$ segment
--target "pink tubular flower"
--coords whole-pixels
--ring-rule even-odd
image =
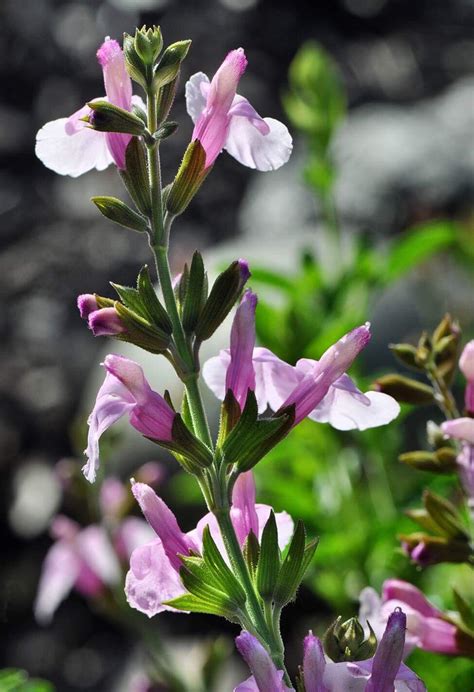
[[[235,639],[238,650],[248,665],[253,674],[249,679],[235,688],[234,692],[290,692],[291,689],[283,682],[283,671],[277,670],[269,654],[256,638],[248,632],[244,631]]]
[[[94,131],[82,119],[91,113],[90,108],[86,105],[67,118],[61,118],[47,123],[38,131],[36,141],[36,154],[45,166],[59,174],[76,177],[92,169],[103,170],[113,163],[120,169],[125,169],[125,152],[131,136],[127,134]],[[131,112],[133,102],[141,103],[141,99],[132,96],[132,82],[126,70],[123,52],[117,41],[107,38],[97,52],[97,57],[103,71],[106,97],[101,97],[126,110]]]
[[[386,424],[398,415],[400,408],[397,402],[388,395],[377,392],[362,393],[345,372],[370,338],[369,325],[364,325],[348,333],[325,353],[319,361],[304,359],[299,360],[294,367],[281,360],[267,349],[258,347],[253,349],[252,361],[255,379],[255,391],[259,413],[263,413],[268,406],[275,411],[289,404],[296,404],[296,424],[306,416],[318,422],[328,422],[338,430],[365,429]],[[229,350],[222,350],[218,356],[208,360],[203,366],[203,376],[208,386],[220,400],[225,398],[227,374],[232,358]],[[254,328],[253,322],[245,327],[249,335]]]
[[[244,295],[235,315],[231,331],[230,348],[230,362],[226,374],[226,391],[231,390],[241,409],[243,410],[249,389],[255,390],[255,374],[252,359],[255,342],[255,313],[257,301],[257,296],[248,289]]]
[[[384,692],[425,692],[426,688],[421,680],[406,666],[402,663],[406,618],[403,612],[395,611],[390,615],[384,632],[374,657],[364,661],[336,663],[325,657],[320,640],[310,632],[304,640],[304,656],[302,668],[305,692]],[[237,647],[249,666],[253,675],[235,688],[233,692],[287,692],[288,688],[282,680],[283,671],[277,669],[269,655],[257,639],[247,632],[242,632],[236,640]]]
[[[175,416],[175,412],[159,394],[151,389],[140,366],[133,361],[120,356],[108,355],[103,363],[107,371],[105,380],[97,395],[96,402],[88,420],[89,430],[87,447],[85,451],[88,460],[83,469],[84,475],[90,482],[94,482],[99,464],[99,439],[108,428],[127,413],[131,424],[142,434],[153,439],[168,441],[172,440],[172,428]]]
[[[207,525],[215,542],[222,554],[226,554],[221,535],[214,515],[208,514],[200,520],[196,528],[186,534],[182,532],[173,513],[148,485],[141,483],[133,483],[132,491],[150,525],[156,533],[155,539],[131,553],[130,568],[126,579],[125,590],[130,606],[151,617],[162,611],[174,609],[163,603],[186,593],[178,571],[182,565],[179,555],[186,555],[191,551],[198,553],[202,550],[202,540],[204,529]],[[271,510],[267,505],[255,504],[255,489],[251,472],[247,472],[239,477],[234,487],[231,517],[239,539],[242,545],[251,529],[260,537]],[[293,524],[291,518],[285,513],[276,514],[280,547],[284,548],[292,534]]]
[[[45,558],[34,608],[35,616],[40,623],[48,624],[57,608],[73,588],[87,597],[97,597],[104,588],[118,583],[120,579],[120,567],[112,546],[104,529],[98,525],[91,525],[83,529],[73,521],[59,514],[52,524],[51,532],[55,541]]]
[[[235,93],[240,79],[247,66],[247,61],[243,48],[230,51],[210,83],[207,76],[201,72],[194,74],[186,84],[186,99],[188,112],[195,124],[192,140],[199,140],[206,153],[206,168],[212,166],[223,147],[242,164],[263,171],[275,170],[287,162],[292,150],[292,139],[285,125],[273,118],[262,118],[245,98]]]
[[[429,602],[421,591],[411,584],[401,580],[391,579],[384,582],[382,589],[382,598],[370,587],[363,589],[360,595],[360,610],[359,617],[362,622],[369,621],[377,636],[380,637],[390,614],[396,608],[402,608],[406,614],[407,628],[404,652],[404,658],[416,647],[437,653],[452,655],[462,655],[463,649],[461,633],[454,624],[444,619],[444,614]]]

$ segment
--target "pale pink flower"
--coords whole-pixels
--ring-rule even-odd
[[[79,176],[92,169],[103,170],[113,163],[120,169],[125,169],[125,152],[131,136],[127,134],[117,133],[106,133],[93,130],[82,118],[91,114],[91,109],[86,105],[67,118],[61,118],[47,123],[38,131],[36,139],[36,154],[46,167],[62,175]],[[105,99],[125,110],[131,111],[133,103],[142,104],[141,99],[132,96],[132,82],[126,70],[123,52],[117,41],[107,38],[97,52],[97,58],[102,68],[106,95],[98,99]]]
[[[118,560],[105,530],[100,525],[91,525],[83,529],[75,522],[60,514],[53,522],[51,532],[55,542],[48,552],[44,561],[34,608],[35,616],[40,623],[46,624],[50,621],[59,604],[65,599],[73,588],[86,597],[95,597],[101,594],[106,587],[119,583],[121,573]]]
[[[304,656],[302,669],[306,692],[384,692],[426,692],[423,682],[402,662],[406,618],[403,612],[395,611],[390,616],[374,657],[364,661],[335,663],[325,656],[320,640],[310,632],[304,640]],[[237,647],[251,669],[252,676],[235,688],[233,692],[287,692],[289,689],[283,681],[283,671],[277,669],[268,653],[255,637],[247,632],[242,632],[236,640]]]
[[[348,430],[356,428],[361,430],[386,424],[398,415],[400,408],[397,402],[389,395],[378,392],[361,392],[350,377],[345,372],[357,355],[366,345],[370,337],[369,325],[364,325],[348,333],[322,355],[321,360],[300,359],[294,367],[284,362],[266,348],[254,347],[252,359],[255,381],[254,389],[259,413],[263,413],[269,406],[274,412],[284,406],[295,404],[296,410],[295,425],[306,416],[318,422],[329,422],[335,429]],[[203,367],[203,376],[207,385],[221,401],[225,398],[228,385],[227,374],[231,367],[232,359],[231,350],[221,350],[219,355],[208,360]],[[254,324],[249,313],[246,325],[235,332],[248,346],[254,333]],[[252,382],[247,357],[243,370],[245,382]]]
[[[99,464],[99,440],[102,434],[126,413],[132,426],[145,436],[157,440],[170,441],[172,437],[172,428],[175,417],[175,413],[162,396],[152,390],[144,376],[142,368],[135,362],[120,356],[108,355],[103,363],[107,371],[105,380],[97,395],[96,402],[88,420],[89,430],[87,447],[85,451],[88,460],[83,469],[84,475],[90,482],[94,482]]]
[[[407,622],[407,628],[404,653],[404,658],[416,647],[442,654],[459,655],[462,651],[458,627],[444,619],[444,613],[429,602],[421,591],[411,584],[402,580],[391,579],[385,581],[382,588],[382,597],[380,598],[375,590],[369,587],[363,589],[359,597],[360,603],[359,619],[363,622],[369,621],[377,636],[381,636],[391,612],[396,608],[402,608],[406,614]]]
[[[287,162],[292,150],[292,139],[285,125],[272,118],[262,118],[245,98],[236,93],[239,81],[248,64],[243,48],[229,52],[211,81],[201,72],[194,74],[186,84],[186,100],[188,112],[195,124],[192,140],[199,140],[206,153],[206,168],[211,166],[223,148],[242,164],[262,171],[275,170]]]
[[[186,593],[180,578],[179,571],[182,564],[179,555],[186,555],[191,551],[198,553],[202,551],[203,533],[207,525],[220,552],[226,557],[225,549],[218,525],[213,514],[209,513],[199,521],[195,529],[186,533],[182,532],[174,515],[164,502],[155,493],[150,487],[142,483],[133,483],[132,491],[150,525],[156,533],[155,539],[134,551],[130,560],[130,569],[127,575],[125,589],[128,601],[131,606],[151,617],[165,610],[174,610],[164,603]],[[241,545],[251,530],[260,538],[271,509],[268,505],[255,504],[255,488],[251,471],[240,475],[234,487],[231,518]],[[287,513],[276,513],[276,520],[278,529],[279,545],[283,549],[292,536],[293,522]]]

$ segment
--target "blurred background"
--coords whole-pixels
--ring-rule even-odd
[[[145,242],[103,220],[89,200],[92,194],[124,195],[116,171],[92,172],[74,181],[46,170],[34,155],[35,133],[44,122],[72,113],[86,101],[104,92],[95,53],[105,35],[117,38],[143,24],[161,24],[166,44],[187,37],[194,41],[182,72],[182,85],[196,70],[212,74],[230,49],[243,45],[250,63],[240,89],[261,114],[287,122],[296,142],[291,162],[277,173],[261,174],[246,170],[224,153],[214,171],[173,232],[172,259],[176,272],[198,247],[215,267],[242,254],[255,262],[254,285],[262,295],[258,328],[261,342],[292,362],[302,355],[315,357],[355,322],[372,319],[375,336],[358,373],[368,384],[377,374],[395,368],[386,344],[416,338],[423,328],[433,328],[447,310],[459,319],[468,337],[473,325],[474,60],[474,2],[465,0],[328,0],[310,3],[275,0],[77,0],[2,0],[0,7],[0,216],[0,354],[0,475],[3,555],[0,562],[2,647],[0,667],[13,666],[53,682],[59,692],[132,690],[128,675],[137,655],[137,637],[76,593],[61,606],[50,625],[40,628],[31,612],[44,556],[51,544],[47,529],[55,512],[67,510],[80,524],[91,520],[84,506],[85,486],[69,500],[66,491],[84,445],[87,389],[93,391],[101,376],[98,365],[108,345],[92,337],[76,312],[76,295],[91,291],[110,296],[109,280],[132,286],[139,266],[150,260]],[[334,614],[356,612],[358,591],[369,583],[376,587],[390,574],[421,580],[397,550],[395,534],[405,527],[400,507],[417,503],[426,476],[398,467],[397,453],[421,444],[424,422],[434,413],[403,411],[403,427],[343,437],[309,422],[258,467],[260,498],[305,520],[311,533],[323,537],[315,565],[296,605],[288,609],[285,630],[295,662],[303,628],[323,629]],[[200,513],[199,499],[172,463],[165,462],[159,490],[179,513],[183,527],[189,530]],[[169,641],[190,641],[204,631],[211,638],[236,634],[215,618],[163,615],[157,627]],[[171,181],[192,131],[181,88],[172,116],[181,126],[167,143],[163,161],[165,182]],[[125,459],[117,450],[115,470],[125,480],[139,463],[157,459],[158,449],[149,444]],[[215,652],[196,655],[225,658],[227,645],[223,639]],[[448,578],[442,567],[427,584],[440,584]],[[110,438],[109,457],[113,458],[121,440]]]

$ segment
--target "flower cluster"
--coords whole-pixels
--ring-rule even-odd
[[[252,468],[305,418],[345,431],[386,425],[399,414],[399,403],[380,385],[377,391],[362,392],[347,372],[371,338],[369,322],[342,336],[316,360],[303,358],[290,365],[256,342],[255,317],[258,298],[246,285],[251,275],[245,259],[233,261],[209,287],[203,259],[198,251],[173,282],[170,272],[168,256],[171,225],[192,200],[224,149],[243,165],[263,171],[275,170],[289,159],[293,144],[286,126],[272,118],[262,118],[237,89],[248,62],[242,48],[230,51],[211,80],[199,72],[186,83],[186,104],[195,128],[173,181],[163,190],[161,181],[160,146],[177,128],[168,118],[190,41],[180,41],[164,48],[160,28],[144,28],[124,37],[123,47],[108,37],[96,53],[104,75],[105,96],[90,101],[70,117],[48,123],[38,132],[36,154],[52,171],[74,176],[115,163],[135,208],[114,197],[93,197],[93,202],[104,216],[147,237],[157,270],[158,292],[152,282],[147,265],[140,270],[135,288],[112,283],[117,299],[86,293],[78,298],[79,312],[95,336],[113,336],[169,360],[184,386],[184,397],[177,407],[168,392],[154,392],[138,362],[111,353],[104,358],[105,377],[90,415],[84,475],[92,484],[97,478],[100,436],[124,416],[142,436],[170,451],[200,487],[208,511],[191,531],[183,532],[173,512],[145,481],[132,481],[132,493],[149,525],[134,517],[119,522],[108,532],[100,525],[83,528],[61,517],[52,526],[56,541],[47,557],[37,600],[37,615],[45,621],[72,587],[92,597],[119,583],[121,561],[130,561],[124,589],[130,606],[151,617],[165,610],[206,613],[225,617],[243,629],[236,642],[253,675],[236,692],[292,690],[279,628],[281,611],[295,596],[317,547],[318,539],[309,539],[302,523],[257,501]],[[407,610],[401,597],[389,612],[377,650],[373,636],[365,641],[362,626],[337,622],[331,630],[337,661],[311,632],[305,639],[302,672],[297,684],[300,692],[424,690],[424,685],[403,662]],[[235,305],[229,347],[200,366],[201,343],[211,338]],[[222,403],[217,439],[212,436],[200,392],[200,375]],[[105,498],[114,505],[117,490],[108,478],[101,487]],[[445,623],[440,629],[452,645],[452,625]],[[133,81],[144,90],[145,102],[132,92]],[[471,442],[461,418],[457,436]],[[441,618],[431,614],[428,630]],[[426,644],[425,634],[419,634],[417,645]],[[455,426],[444,432],[456,437]]]

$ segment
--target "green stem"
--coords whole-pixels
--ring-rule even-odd
[[[194,357],[190,350],[179,314],[172,284],[168,255],[169,239],[169,232],[173,217],[168,215],[164,218],[162,200],[162,189],[161,172],[158,142],[147,146],[147,153],[151,206],[151,216],[150,220],[152,233],[150,244],[155,260],[156,267],[165,305],[173,327],[173,336],[177,350],[182,360],[189,369],[189,375],[186,379],[185,383],[189,406],[195,431],[202,441],[212,448],[212,440],[197,381],[198,374],[195,369]],[[156,98],[151,92],[147,97],[148,128],[151,133],[155,132],[157,125]]]
[[[279,642],[275,641],[273,628],[268,626],[265,615],[256,593],[232,523],[228,506],[212,509],[217,520],[228,556],[235,572],[246,593],[249,616],[261,641],[266,647],[273,661],[279,670],[283,670],[286,684],[291,686],[291,682],[285,667],[283,652]]]
[[[461,417],[460,416],[455,400],[450,390],[443,379],[438,372],[436,366],[429,366],[427,369],[428,376],[438,396],[438,404],[449,420],[450,419]]]

